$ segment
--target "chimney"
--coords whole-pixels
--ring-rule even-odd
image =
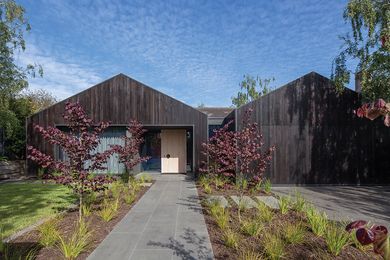
[[[355,91],[359,93],[361,93],[361,86],[362,76],[362,72],[360,71],[361,72],[357,72],[355,75]]]

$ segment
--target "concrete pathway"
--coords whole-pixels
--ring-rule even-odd
[[[162,175],[160,176],[155,176],[156,182],[144,195],[122,220],[118,223],[112,231],[87,259],[91,260],[100,260],[149,259],[213,259],[212,249],[198,197],[197,191],[194,182],[183,175]]]
[[[386,186],[323,186],[311,187],[307,186],[303,187],[287,186],[289,187],[273,187],[272,191],[277,194],[282,195],[294,195],[295,190],[299,191],[305,198],[319,208],[325,211],[330,218],[336,220],[355,220],[362,219],[370,221],[374,223],[383,224],[390,227],[390,187]]]

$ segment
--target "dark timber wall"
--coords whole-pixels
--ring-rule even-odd
[[[272,162],[267,172],[273,183],[282,184],[390,184],[390,179],[390,129],[384,126],[382,118],[372,121],[365,119],[357,118],[352,111],[360,105],[359,95],[354,91],[347,89],[341,94],[337,94],[329,79],[312,72],[252,102],[237,109],[237,128],[240,129],[243,114],[248,107],[253,109],[252,117],[261,127],[266,146],[275,145],[276,149]]]
[[[40,135],[33,131],[33,125],[37,124],[45,127],[64,124],[62,115],[66,101],[79,102],[94,121],[110,121],[112,125],[127,125],[130,119],[136,119],[145,125],[160,126],[177,126],[194,126],[195,165],[195,171],[197,171],[201,160],[201,152],[200,154],[201,143],[207,141],[207,115],[189,106],[166,95],[145,85],[122,74],[119,74],[76,95],[58,103],[32,116],[27,119],[27,141],[28,145],[32,145],[49,154],[54,156],[54,147],[43,140]],[[29,165],[29,173],[34,171],[33,165]]]

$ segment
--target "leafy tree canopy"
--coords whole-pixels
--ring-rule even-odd
[[[244,77],[243,81],[239,84],[240,88],[240,91],[238,92],[236,97],[232,97],[232,105],[236,107],[239,107],[252,101],[256,99],[261,96],[266,94],[272,90],[272,87],[270,87],[271,82],[273,82],[275,78],[263,79],[258,76],[254,77],[248,74],[247,73]]]
[[[390,101],[390,58],[389,54],[390,48],[390,2],[386,0],[350,0],[344,11],[344,20],[351,25],[352,35],[349,33],[341,37],[343,41],[342,52],[335,58],[333,66],[331,78],[333,79],[337,89],[342,92],[345,85],[349,83],[352,71],[348,68],[347,63],[350,60],[355,60],[359,62],[354,70],[354,74],[358,73],[361,83],[361,88],[362,94],[366,101],[372,101],[381,98]]]
[[[15,96],[28,86],[27,77],[31,76],[35,77],[36,74],[42,75],[42,68],[38,65],[28,65],[24,67],[19,66],[15,61],[14,56],[16,52],[25,50],[25,46],[24,33],[30,30],[31,28],[24,15],[25,11],[23,7],[15,3],[15,0],[0,0],[0,128],[5,130],[6,136],[10,136],[18,125],[17,115],[11,110],[10,105],[11,102]]]

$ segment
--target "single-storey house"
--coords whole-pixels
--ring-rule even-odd
[[[276,147],[271,164],[266,174],[274,184],[379,184],[390,183],[390,161],[387,157],[390,153],[390,129],[386,128],[380,120],[371,121],[355,117],[353,110],[360,105],[360,94],[347,88],[342,94],[337,94],[330,80],[314,72],[312,72],[269,93],[250,103],[236,109],[230,108],[193,108],[123,74],[118,75],[81,92],[27,118],[27,143],[59,159],[66,158],[60,149],[47,143],[33,129],[34,124],[45,126],[53,125],[65,129],[63,117],[65,101],[79,102],[94,121],[111,121],[111,126],[103,135],[98,150],[105,150],[112,144],[117,144],[122,141],[121,136],[126,135],[126,127],[130,119],[135,119],[141,122],[147,130],[144,143],[140,148],[140,154],[150,156],[150,160],[138,166],[135,172],[146,171],[158,171],[162,173],[173,173],[198,172],[202,159],[201,144],[205,142],[215,129],[232,120],[231,130],[236,131],[242,128],[242,116],[248,108],[253,108],[252,119],[260,125],[266,146],[272,145]],[[120,173],[125,170],[118,162],[116,157],[112,157],[108,163],[108,171],[112,173]],[[34,172],[37,168],[28,161],[29,172]]]

